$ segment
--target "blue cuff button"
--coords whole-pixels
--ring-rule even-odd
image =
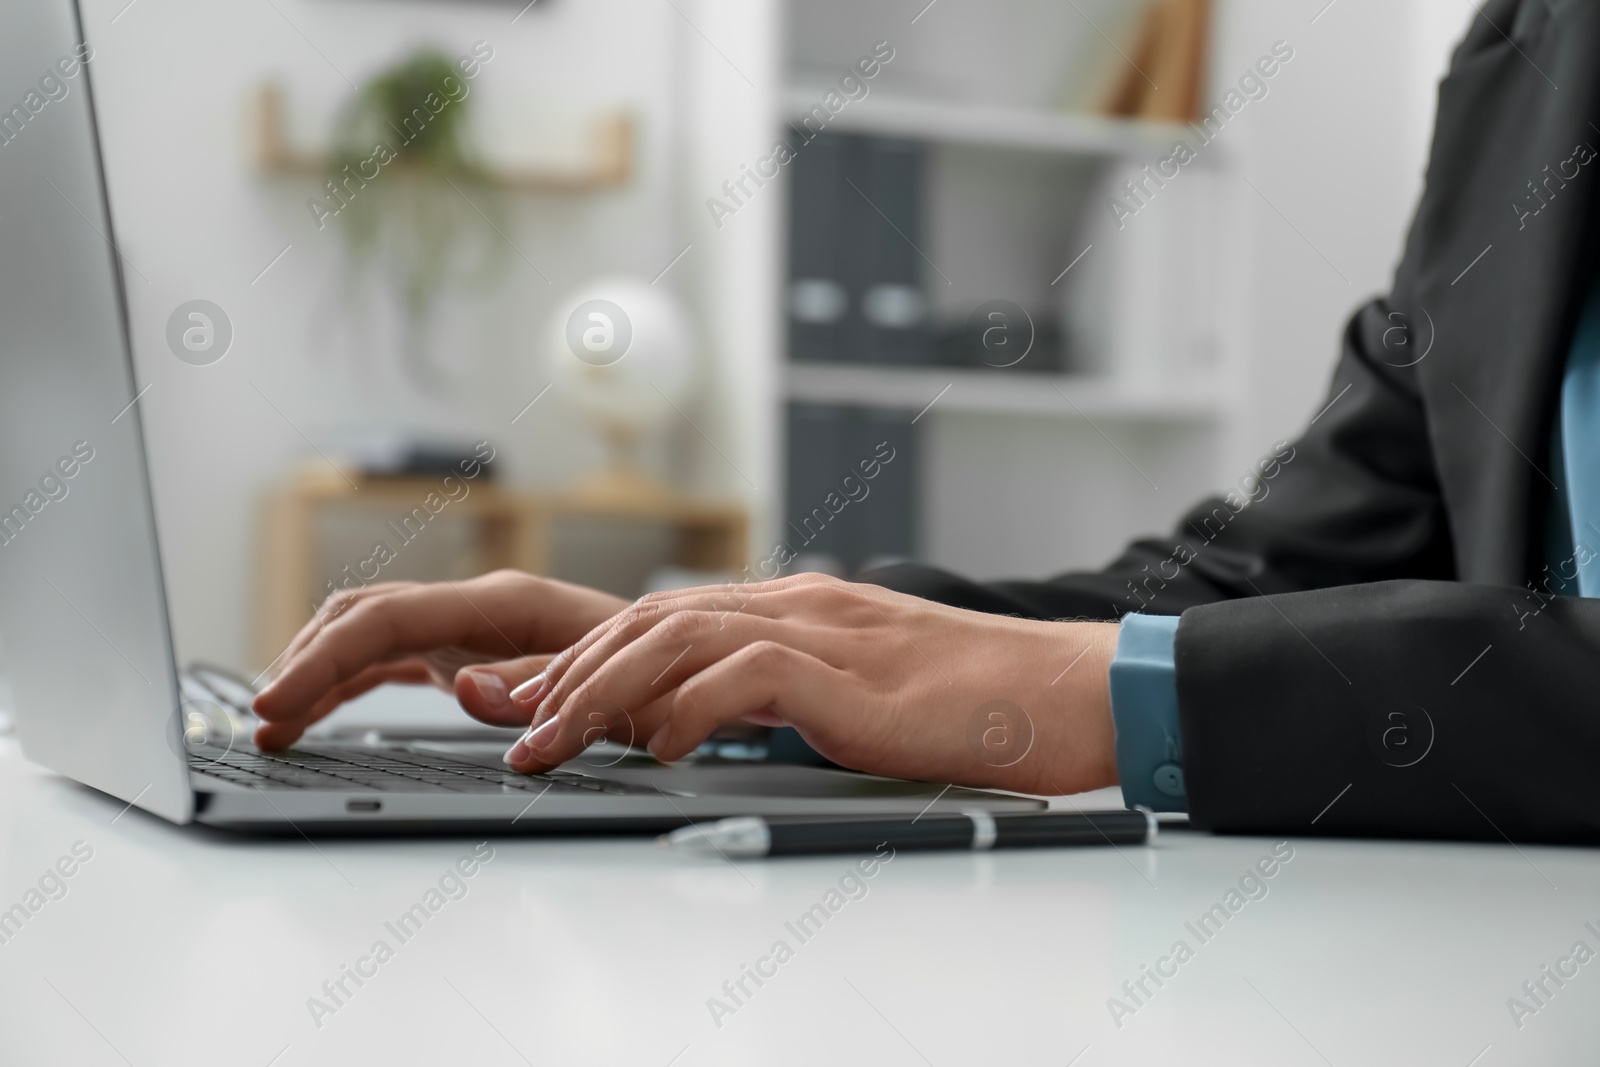
[[[1181,767],[1175,764],[1168,763],[1160,766],[1153,772],[1152,783],[1156,789],[1166,796],[1175,797],[1185,797],[1185,791],[1183,771]]]

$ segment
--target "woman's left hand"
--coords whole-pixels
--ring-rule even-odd
[[[661,760],[680,759],[697,748],[720,723],[741,719],[795,727],[813,748],[839,765],[886,776],[1048,794],[1071,793],[1116,784],[1107,674],[1119,631],[1116,624],[1032,621],[955,609],[876,587],[809,574],[764,583],[692,589],[647,596],[597,627],[511,696],[535,712],[529,733],[507,753],[507,763],[525,773],[569,761],[600,736],[643,743]]]

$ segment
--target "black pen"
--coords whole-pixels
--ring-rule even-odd
[[[996,815],[979,810],[909,819],[869,819],[834,821],[769,820],[758,817],[727,818],[710,824],[686,826],[658,838],[658,845],[674,850],[743,857],[779,855],[873,852],[886,843],[897,850],[969,849],[975,851],[1002,848],[1113,844],[1145,844],[1154,840],[1158,828],[1155,815],[1146,809],[1092,812],[1056,812]]]

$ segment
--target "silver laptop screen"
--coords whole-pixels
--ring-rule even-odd
[[[176,683],[121,288],[123,274],[105,195],[90,86],[96,64],[73,0],[31,0],[0,5],[0,639],[15,700],[18,736],[28,757],[66,775],[179,822],[192,816],[192,801],[178,728]]]

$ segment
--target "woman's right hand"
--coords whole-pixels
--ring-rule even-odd
[[[377,584],[331,596],[285,650],[272,681],[255,697],[254,710],[266,722],[257,729],[255,743],[263,749],[281,749],[293,744],[312,725],[344,703],[384,683],[432,684],[454,693],[467,713],[494,725],[527,726],[534,707],[521,708],[509,701],[509,691],[538,674],[555,655],[628,606],[628,601],[593,589],[504,569],[462,582]]]

